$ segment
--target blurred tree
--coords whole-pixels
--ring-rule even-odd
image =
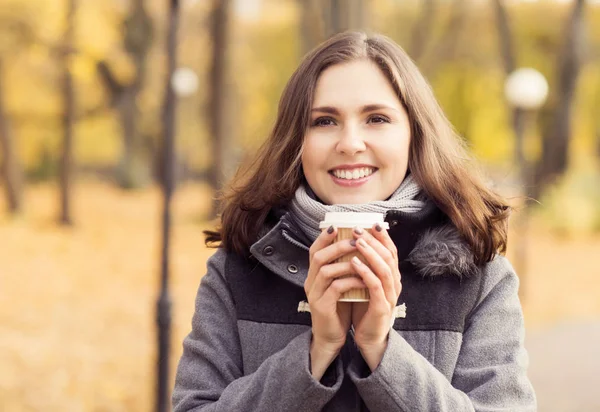
[[[73,162],[73,136],[75,105],[75,100],[73,84],[73,79],[71,71],[71,61],[73,53],[74,41],[74,33],[76,6],[76,0],[67,0],[67,10],[66,25],[63,42],[62,59],[63,78],[62,81],[63,105],[63,141],[60,171],[60,223],[64,225],[73,225],[71,213],[71,197]]]
[[[500,49],[504,71],[506,76],[513,72],[517,68],[516,63],[515,51],[512,40],[513,37],[508,15],[504,5],[503,0],[494,0],[494,6],[496,18],[496,24]],[[526,176],[529,176],[529,166],[525,162],[525,157],[523,151],[523,145],[520,139],[522,139],[525,131],[525,113],[522,109],[514,107],[512,109],[512,126],[516,137],[514,158],[518,161],[519,165]],[[529,185],[525,185],[525,190],[529,192]],[[530,193],[525,193],[526,197]]]
[[[515,156],[526,169],[526,175],[533,174],[533,181],[527,182],[526,187],[526,195],[537,199],[546,187],[566,171],[571,137],[571,114],[576,84],[581,67],[583,43],[583,22],[584,0],[576,0],[566,25],[560,37],[565,39],[556,64],[557,81],[555,87],[551,88],[551,97],[548,103],[542,111],[541,119],[543,128],[541,157],[537,161],[534,166],[529,166],[522,151],[522,144],[517,141],[515,145]],[[516,57],[516,52],[512,44],[512,35],[507,12],[502,0],[494,0],[495,9],[500,49],[505,73],[509,74],[517,68]],[[524,134],[526,112],[514,108],[512,118],[513,127],[518,138]],[[549,52],[554,51],[552,45],[547,45]],[[543,38],[544,43],[548,43],[547,39]]]
[[[541,157],[537,163],[534,177],[535,181],[533,196],[538,197],[545,187],[566,171],[572,132],[572,108],[577,80],[580,72],[583,48],[584,0],[575,0],[572,9],[562,36],[565,40],[557,62],[557,81],[552,101],[551,114],[544,126]]]
[[[440,38],[434,46],[432,51],[422,58],[421,69],[427,77],[433,77],[436,70],[442,67],[444,62],[452,60],[456,57],[460,42],[460,37],[465,26],[467,15],[468,7],[467,0],[453,0],[452,6],[449,19]],[[424,14],[429,10],[425,9]]]
[[[132,59],[135,70],[134,78],[128,83],[123,84],[119,81],[107,62],[101,60],[97,65],[97,70],[110,97],[111,105],[117,109],[121,126],[123,149],[117,172],[117,178],[119,185],[123,188],[136,188],[144,185],[148,177],[148,159],[144,158],[138,125],[139,111],[137,100],[144,83],[147,67],[147,57],[152,44],[153,32],[152,20],[146,9],[144,0],[134,0],[127,16],[123,24],[123,43],[125,50]]]
[[[469,7],[468,0],[454,0],[443,5],[438,1],[432,0],[429,5],[424,4],[417,22],[413,27],[412,32],[413,36],[411,46],[416,53],[416,57],[411,55],[427,78],[432,80],[442,78],[443,86],[446,90],[445,110],[456,130],[467,141],[472,141],[471,130],[475,115],[475,105],[473,101],[475,82],[473,76],[476,72],[473,61],[465,55],[470,46],[469,40],[464,35],[468,28],[467,22]],[[434,33],[434,15],[448,14],[447,21],[437,23],[441,28],[438,33]],[[416,36],[422,37],[417,42]]]
[[[323,41],[334,34],[349,30],[363,30],[367,27],[368,21],[367,15],[363,0],[326,0],[322,1],[314,0],[298,0],[301,12],[301,22],[300,27],[302,42],[302,53],[304,54]]]
[[[349,30],[360,30],[365,29],[368,23],[363,0],[329,0],[329,7],[325,7],[323,8],[326,13],[329,12],[328,21],[329,28],[328,32],[328,36]]]
[[[22,209],[22,192],[21,188],[22,178],[22,173],[21,168],[13,141],[12,131],[6,111],[4,100],[5,99],[4,82],[4,62],[0,54],[0,146],[2,149],[1,177],[4,181],[6,197],[10,214],[18,214]]]
[[[597,126],[596,129],[595,133],[596,141],[596,148],[595,146],[596,152],[596,157],[599,158],[600,158],[600,126]]]
[[[408,52],[414,61],[418,62],[423,55],[432,32],[434,23],[437,5],[435,0],[424,0],[422,3],[422,9],[419,17],[412,29],[412,40]]]
[[[319,0],[298,0],[301,16],[300,26],[301,34],[301,54],[303,55],[310,51],[314,47],[325,39],[326,35],[326,31],[323,13],[321,7]]]
[[[4,181],[4,189],[9,213],[16,214],[22,210],[22,204],[23,171],[14,137],[15,133],[7,107],[7,101],[6,62],[18,52],[31,44],[34,40],[33,24],[28,18],[27,7],[17,4],[10,8],[0,9],[0,143],[2,154],[0,169],[0,181]]]
[[[592,110],[590,114],[593,120],[594,118],[595,120],[594,132],[595,136],[595,146],[596,156],[597,160],[600,160],[600,117],[597,116],[597,112],[600,105],[600,83],[598,83],[595,94],[593,104],[591,104]]]
[[[229,151],[233,148],[232,139],[228,124],[229,116],[228,112],[229,104],[228,75],[229,71],[228,56],[230,34],[229,30],[230,14],[230,0],[214,0],[210,18],[210,30],[212,42],[212,56],[208,76],[209,97],[208,102],[208,121],[212,145],[212,161],[209,179],[211,185],[215,192],[221,189],[223,181],[227,179],[231,169],[230,164],[232,160]],[[219,205],[215,195],[212,207],[211,218],[216,216]]]

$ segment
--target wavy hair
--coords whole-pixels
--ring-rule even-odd
[[[487,186],[468,153],[462,138],[457,135],[438,103],[430,86],[406,52],[393,41],[382,35],[370,35],[360,32],[346,32],[334,36],[307,54],[289,80],[280,99],[276,121],[271,133],[252,160],[241,167],[221,195],[220,225],[213,231],[205,231],[207,246],[221,247],[244,256],[248,255],[250,246],[254,243],[272,208],[288,205],[303,180],[301,157],[305,132],[309,124],[314,93],[319,76],[327,67],[360,59],[367,59],[375,63],[387,77],[408,113],[412,135],[409,154],[409,169],[428,197],[447,215],[470,246],[479,265],[490,261],[496,253],[505,253],[507,244],[507,224],[510,208],[507,201]]]

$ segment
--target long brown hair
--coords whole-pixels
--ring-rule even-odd
[[[306,55],[288,82],[280,99],[276,121],[273,130],[250,163],[241,167],[221,196],[222,209],[220,226],[214,231],[205,231],[207,246],[222,247],[245,257],[273,207],[287,205],[303,180],[301,160],[304,134],[309,122],[315,88],[319,75],[330,66],[359,59],[368,59],[376,63],[389,80],[408,113],[412,134],[409,157],[409,169],[426,194],[448,216],[471,247],[477,262],[481,264],[492,259],[496,252],[506,252],[507,236],[507,222],[510,208],[505,200],[486,186],[471,161],[463,141],[454,131],[434,96],[431,88],[416,66],[402,48],[385,36],[379,35],[368,36],[360,32],[346,32],[334,36]]]

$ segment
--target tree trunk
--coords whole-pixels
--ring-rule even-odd
[[[419,19],[415,24],[412,31],[412,41],[410,45],[409,53],[412,59],[417,62],[420,60],[424,53],[429,39],[431,35],[436,9],[435,4],[435,0],[424,0],[422,3],[422,10]]]
[[[212,142],[212,155],[213,161],[210,176],[210,183],[215,193],[219,191],[228,174],[229,162],[226,149],[232,147],[227,125],[226,112],[228,89],[227,85],[228,71],[229,15],[230,0],[214,0],[211,21],[211,36],[213,43],[211,66],[209,72],[209,106],[208,110],[210,130]],[[215,217],[218,213],[219,203],[215,197],[212,207],[211,217]]]
[[[423,59],[421,66],[423,71],[427,77],[431,78],[437,68],[441,67],[441,63],[455,57],[460,41],[460,37],[461,31],[465,24],[468,8],[467,0],[454,0],[450,18],[441,38],[434,48],[433,52],[427,55],[428,59]]]
[[[324,1],[314,0],[298,0],[299,7],[301,8],[301,25],[300,29],[302,42],[302,53],[303,55],[328,38],[335,34],[349,30],[365,30],[368,24],[368,18],[363,0],[328,0]]]
[[[63,130],[64,134],[60,170],[60,223],[64,225],[72,225],[71,206],[71,196],[73,161],[73,129],[75,105],[75,99],[73,87],[73,81],[70,67],[70,63],[73,46],[73,40],[76,0],[68,0],[67,19],[67,25],[64,36],[63,67],[63,103],[64,107],[63,118]]]
[[[567,167],[571,136],[571,110],[577,81],[581,66],[581,54],[583,38],[583,24],[584,0],[576,0],[565,29],[565,42],[558,61],[558,78],[555,97],[555,104],[550,121],[548,122],[543,134],[541,159],[536,166],[535,176],[534,197],[539,196],[544,188],[565,172]]]
[[[524,136],[526,127],[527,113],[523,110],[512,106],[512,125],[515,137],[514,158],[518,168],[518,177],[523,189],[525,200],[529,197],[531,190],[530,166],[524,154]],[[516,68],[516,61],[515,52],[513,47],[512,36],[508,16],[502,0],[494,0],[499,46],[506,76],[510,75]],[[524,299],[527,288],[528,244],[528,226],[529,219],[527,207],[522,212],[518,214],[516,244],[513,262],[515,269],[521,280],[521,285],[519,289],[519,295]]]
[[[596,129],[595,135],[596,139],[595,141],[596,143],[595,148],[596,156],[599,160],[600,158],[600,126],[597,126]]]
[[[152,42],[152,24],[151,19],[145,8],[144,0],[134,0],[129,16],[124,23],[124,43],[125,49],[132,59],[135,67],[136,73],[134,80],[129,85],[111,88],[120,94],[115,99],[117,105],[123,138],[123,151],[118,170],[118,181],[120,186],[127,189],[143,186],[150,176],[148,162],[142,153],[138,124],[139,118],[139,110],[137,102],[146,74],[147,58]]]
[[[14,144],[8,117],[4,103],[5,90],[4,89],[4,68],[2,59],[0,57],[0,143],[2,151],[1,178],[4,180],[5,190],[9,212],[12,214],[16,214],[22,211],[22,172]]]
[[[118,168],[118,183],[121,188],[128,189],[139,187],[143,185],[143,174],[140,163],[138,146],[139,146],[137,125],[138,111],[137,100],[138,91],[136,86],[132,85],[124,90],[120,99],[118,111],[123,141],[123,147]]]
[[[496,17],[500,50],[502,57],[502,61],[506,76],[510,75],[516,68],[516,59],[512,41],[512,35],[508,16],[502,0],[494,0],[495,11]],[[514,147],[514,158],[520,170],[520,178],[529,182],[528,175],[530,167],[525,158],[523,147],[523,139],[525,131],[526,113],[521,109],[512,106],[512,125],[516,139]],[[524,180],[524,189],[526,198],[531,193],[531,188]]]
[[[363,30],[366,26],[367,22],[363,0],[330,0],[330,33],[334,34],[350,30]]]
[[[502,57],[502,62],[507,75],[511,73],[516,69],[515,54],[512,45],[512,36],[509,23],[509,19],[502,0],[494,0],[494,4],[497,24],[499,45],[500,45],[500,50]]]
[[[300,26],[301,32],[301,54],[304,55],[321,42],[325,40],[326,36],[326,31],[323,10],[318,0],[299,0],[298,2],[301,9],[301,22]]]
[[[591,118],[595,119],[594,124],[595,141],[594,139],[595,144],[593,149],[596,157],[597,157],[597,161],[600,161],[600,119],[597,115],[598,107],[600,107],[600,82],[598,82],[596,86],[596,90],[593,102],[592,102],[590,114]],[[600,166],[600,163],[597,165]]]

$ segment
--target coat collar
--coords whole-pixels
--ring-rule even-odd
[[[286,221],[283,218],[278,221],[276,225],[250,247],[250,252],[255,258],[268,269],[290,282],[298,286],[303,287],[308,272],[309,260],[308,251],[300,246],[292,243],[284,237]]]
[[[435,278],[443,276],[455,276],[459,278],[471,276],[478,271],[470,248],[443,212],[429,201],[422,211],[415,213],[392,211],[387,214],[385,219],[390,225],[389,235],[397,246],[401,269],[409,265],[424,278]],[[308,272],[309,262],[308,246],[300,231],[286,213],[274,213],[278,222],[271,228],[266,227],[259,239],[250,248],[251,254],[265,267],[295,285],[303,287]]]

